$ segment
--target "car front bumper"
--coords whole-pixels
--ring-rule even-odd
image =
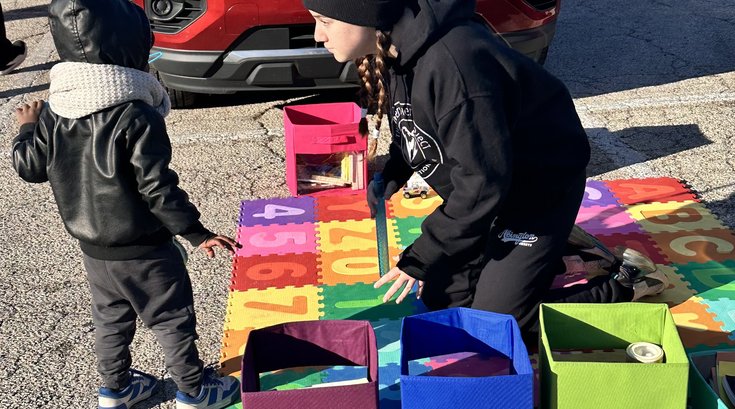
[[[359,80],[356,68],[353,63],[338,63],[329,51],[323,48],[310,48],[267,50],[237,50],[228,52],[194,51],[184,51],[154,47],[152,52],[161,52],[160,56],[152,65],[158,72],[163,83],[170,88],[187,92],[210,94],[223,94],[253,90],[286,90],[319,89],[353,87],[357,85]],[[537,61],[542,60],[555,32],[555,21],[534,29],[500,34],[513,48]]]

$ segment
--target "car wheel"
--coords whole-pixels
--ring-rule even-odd
[[[410,199],[411,197],[412,196],[408,193],[403,193],[403,197],[407,199]]]
[[[158,80],[164,87],[168,95],[173,109],[187,108],[191,107],[195,104],[196,100],[196,94],[189,92],[172,89],[166,86],[161,79],[159,74],[157,70],[151,68],[150,71]]]
[[[425,192],[421,192],[420,196],[422,199],[426,199],[427,197],[427,193]]]

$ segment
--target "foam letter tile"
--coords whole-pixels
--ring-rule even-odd
[[[621,234],[603,235],[599,236],[599,240],[609,248],[614,249],[619,246],[636,250],[647,256],[656,264],[670,264],[661,250],[652,239],[648,235],[641,233],[627,233],[625,234]]]
[[[412,216],[417,217],[424,217],[430,214],[444,202],[435,192],[425,199],[419,198],[421,197],[405,198],[399,193],[392,196],[390,205],[392,217],[399,218],[403,218]]]
[[[320,289],[313,286],[294,288],[236,291],[230,292],[228,303],[228,315],[225,325],[225,329],[232,329],[236,330],[251,327],[260,328],[286,322],[316,320],[320,319],[319,305],[321,301]]]
[[[691,201],[686,202],[673,202],[661,203],[641,204],[629,206],[627,210],[638,223],[647,231],[652,233],[665,232],[670,232],[699,229],[700,230],[721,229],[725,228],[720,221],[715,218],[710,211],[705,208],[702,204]]]
[[[333,252],[322,252],[319,256],[319,269],[320,283],[327,285],[348,284],[361,283],[372,284],[380,278],[379,274],[379,270],[377,248],[365,250],[337,251]],[[395,266],[396,262],[393,258],[400,254],[400,250],[393,247],[389,247],[390,263],[391,268]]]
[[[274,225],[266,226],[240,227],[238,229],[237,241],[243,246],[236,251],[237,256],[246,257],[255,255],[259,255],[299,253],[316,253],[316,234],[315,225],[310,223],[303,224]]]
[[[717,229],[713,230],[703,230],[654,233],[650,234],[671,263],[684,264],[692,262],[697,263],[705,263],[709,261],[715,261],[720,262],[726,260],[735,258],[735,236],[731,231],[723,229]]]
[[[617,233],[626,233],[641,232],[640,228],[632,217],[626,213],[624,208],[616,206],[592,206],[590,207],[584,207],[580,208],[576,221],[577,224],[593,235],[607,235]]]
[[[723,329],[723,324],[720,319],[706,309],[708,307],[693,299],[671,308],[671,312],[677,327],[682,342],[686,348],[694,348],[701,345],[715,346],[731,342],[728,337],[730,334]]]
[[[690,283],[686,281],[685,277],[678,273],[675,267],[658,264],[657,269],[665,274],[669,280],[669,285],[665,291],[657,295],[646,297],[644,301],[654,303],[666,303],[671,307],[681,304],[688,300],[696,298],[694,290],[690,288]]]
[[[282,288],[291,286],[296,287],[319,284],[318,276],[317,255],[313,253],[304,253],[302,254],[293,254],[241,257],[235,257],[233,268],[231,290],[244,291],[251,289]]]
[[[676,179],[663,177],[663,178],[630,179],[626,180],[612,180],[606,182],[613,194],[619,199],[622,204],[629,205],[643,203],[698,200],[695,194],[694,194],[680,182]]]
[[[321,222],[359,220],[370,219],[370,212],[365,193],[353,194],[334,196],[321,196],[316,198],[316,219]]]
[[[321,252],[347,251],[377,249],[376,225],[373,219],[359,221],[333,222],[317,223],[317,234],[319,238],[319,248]],[[398,248],[396,237],[395,227],[393,223],[388,223],[388,232],[389,246]]]
[[[297,198],[283,198],[242,201],[239,222],[239,226],[262,226],[276,224],[288,224],[313,223],[316,221],[314,208],[315,204],[315,199],[311,197],[301,197]]]
[[[389,287],[388,283],[379,289],[374,289],[372,284],[357,283],[350,285],[341,284],[333,286],[322,286],[323,306],[324,319],[378,320],[383,319],[397,319],[417,313],[423,309],[422,302],[415,297],[415,287],[402,303],[396,304],[393,299],[383,304],[382,299]]]
[[[690,285],[691,289],[696,292],[698,297],[708,300],[730,299],[735,300],[735,261],[731,260],[721,262],[692,263],[680,265],[675,265],[678,271]]]
[[[582,203],[582,207],[598,206],[619,205],[618,201],[612,193],[605,182],[594,180],[587,180]]]

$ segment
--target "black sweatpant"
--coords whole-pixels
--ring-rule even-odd
[[[429,309],[435,310],[453,307],[465,307],[514,315],[526,337],[534,337],[538,330],[538,307],[543,302],[608,303],[630,301],[634,292],[606,276],[594,278],[588,284],[559,289],[550,289],[556,275],[564,274],[565,268],[562,258],[567,250],[567,240],[575,221],[584,192],[585,178],[581,175],[578,182],[563,192],[555,199],[539,198],[538,203],[517,214],[498,217],[491,229],[485,250],[466,265],[444,275],[434,274],[425,282],[422,299]]]
[[[8,63],[13,55],[13,51],[12,44],[8,39],[6,33],[5,26],[4,17],[1,4],[0,5],[0,67],[1,67]]]
[[[144,324],[154,332],[164,352],[167,370],[181,391],[196,395],[202,380],[202,366],[195,343],[197,336],[195,329],[196,322],[191,283],[180,252],[171,241],[137,259],[120,261],[98,260],[85,255],[84,262],[92,295],[92,312],[95,329],[95,347],[98,363],[98,370],[106,387],[114,389],[125,388],[130,382],[128,370],[132,362],[129,348],[136,330],[136,317],[140,317]]]

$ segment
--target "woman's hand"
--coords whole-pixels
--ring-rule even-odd
[[[402,302],[408,295],[416,282],[418,281],[417,299],[420,299],[423,289],[424,282],[416,279],[408,275],[397,267],[394,267],[374,284],[374,288],[379,288],[388,282],[395,279],[396,280],[385,294],[383,298],[384,303],[388,302],[393,296],[395,294],[403,288],[399,296],[396,300],[397,304]]]

